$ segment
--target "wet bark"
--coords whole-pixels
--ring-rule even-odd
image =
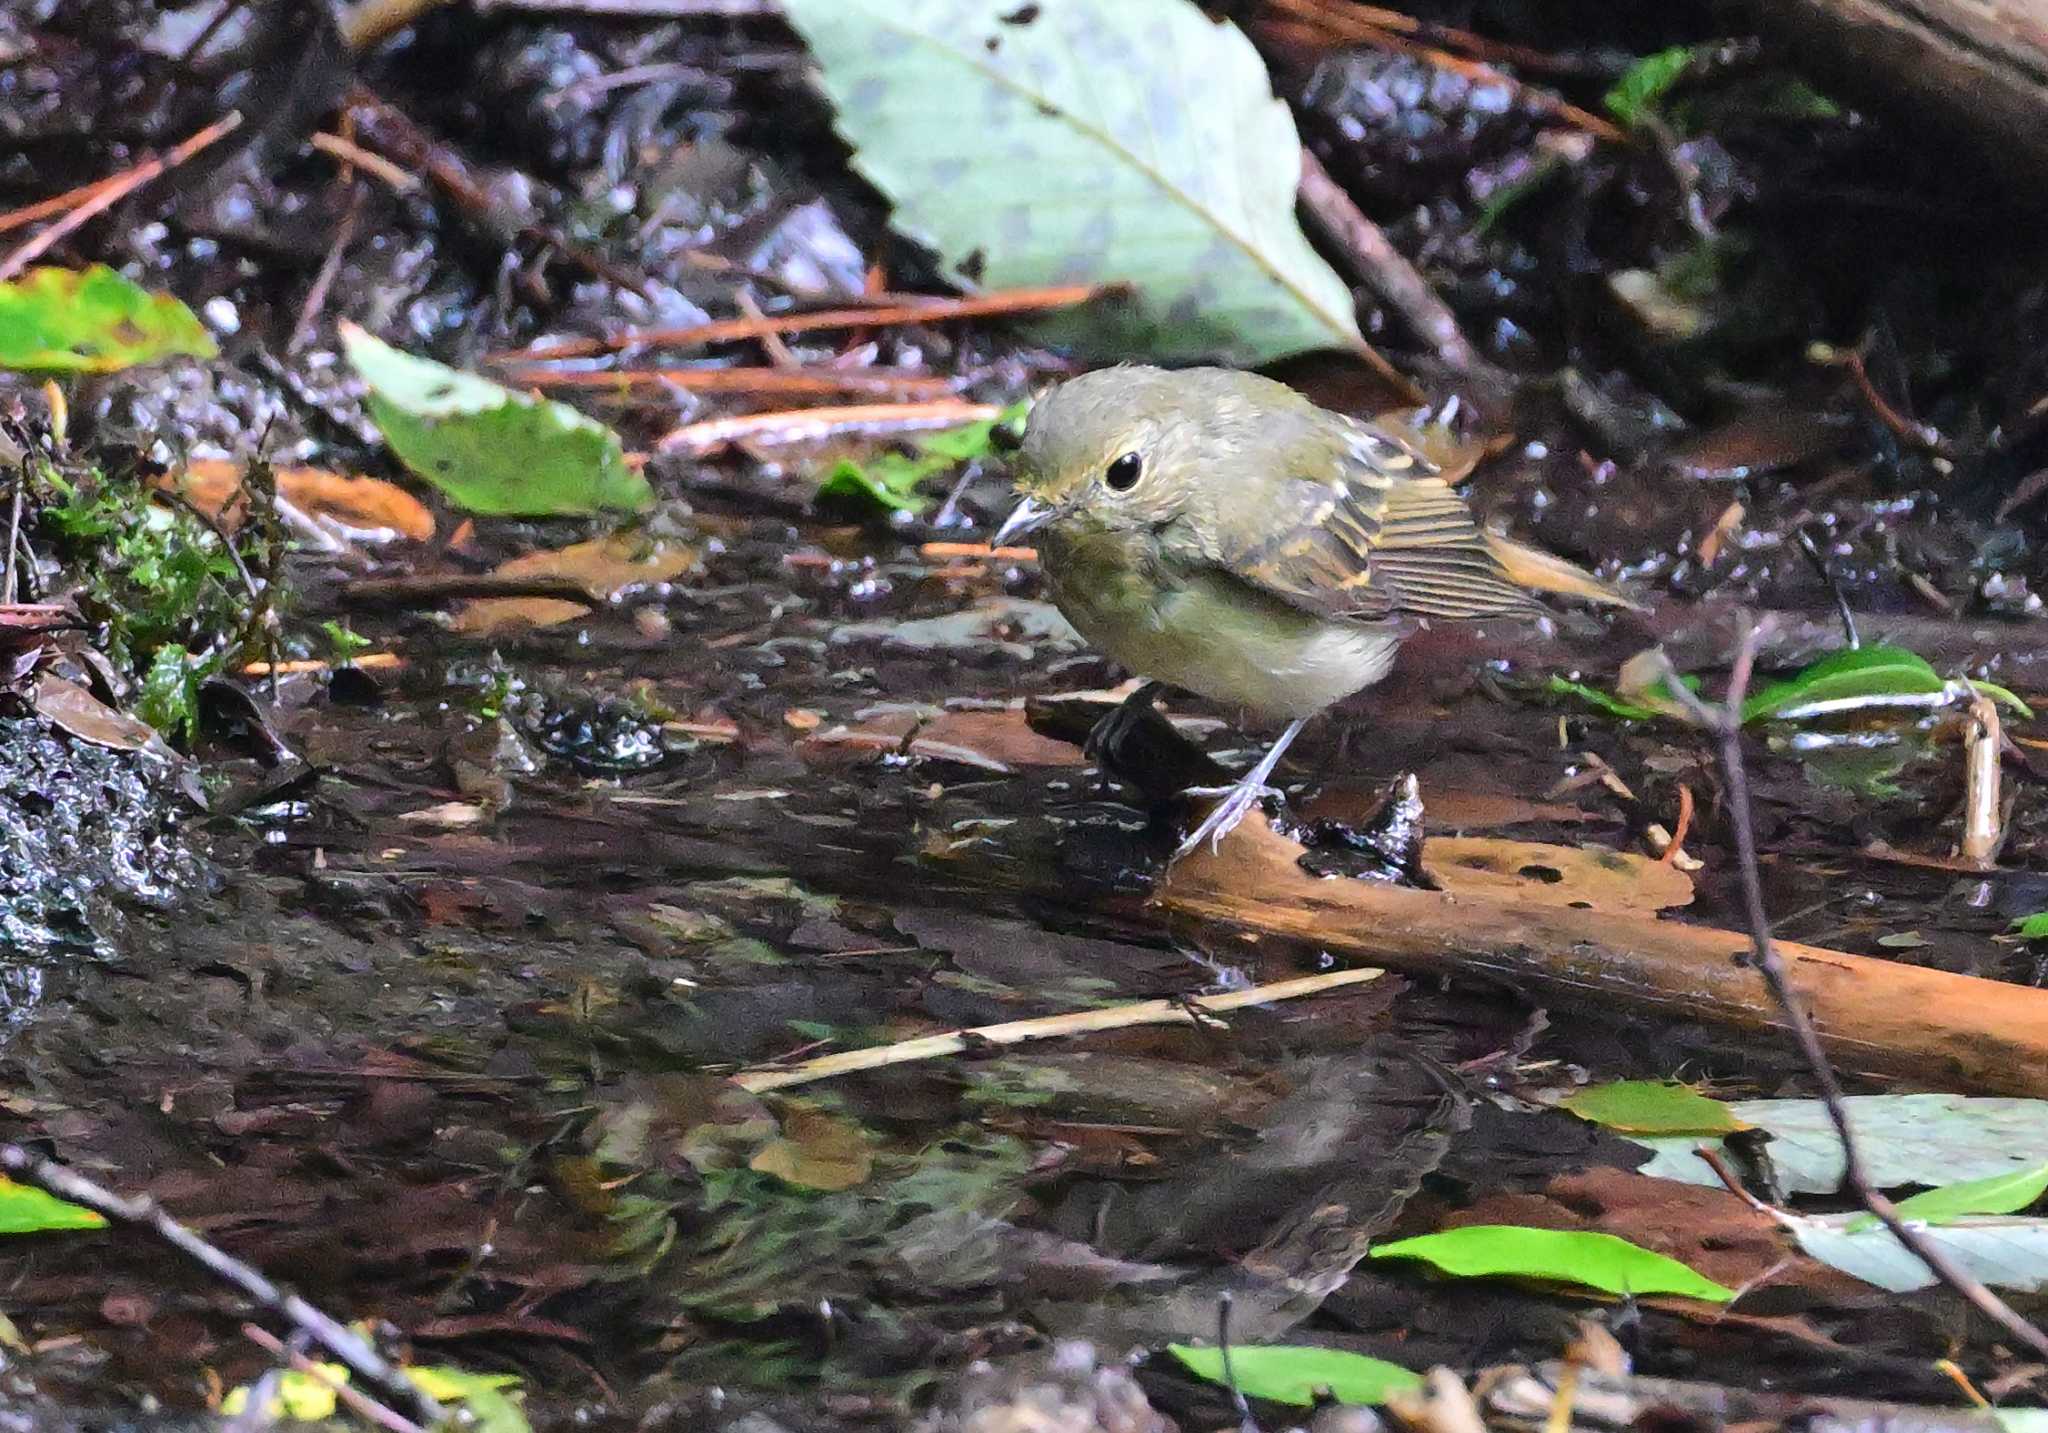
[[[1757,24],[1793,42],[1820,76],[1873,105],[1888,96],[1972,137],[1994,165],[2018,165],[2025,179],[2048,196],[2048,7],[2039,0],[1768,0],[1752,9]]]
[[[1748,934],[1646,916],[1487,901],[1363,880],[1317,878],[1296,864],[1303,850],[1254,814],[1214,856],[1203,851],[1177,864],[1155,899],[1168,913],[1218,922],[1250,934],[1300,941],[1377,966],[1502,982],[1545,1002],[1635,1009],[1750,1031],[1783,1031],[1784,1020],[1761,974],[1751,964]],[[1903,1075],[1955,1092],[2048,1096],[2048,992],[1779,940],[1777,947],[1831,1057],[1845,1069]]]

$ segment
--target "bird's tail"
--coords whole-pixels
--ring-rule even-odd
[[[1514,582],[1532,591],[1575,597],[1591,602],[1639,611],[1646,610],[1644,606],[1619,589],[1565,559],[1488,531],[1484,537],[1492,554]]]

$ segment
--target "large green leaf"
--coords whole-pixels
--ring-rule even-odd
[[[2048,1220],[2005,1217],[1963,1217],[1948,1223],[1924,1227],[1919,1233],[1966,1274],[1992,1287],[2032,1294],[2048,1289]],[[1854,1232],[1864,1215],[1799,1216],[1785,1214],[1784,1219],[1802,1250],[1813,1258],[1884,1289],[1900,1293],[1932,1286],[1939,1281],[1923,1262],[1883,1227]]]
[[[1345,1404],[1377,1404],[1393,1393],[1419,1389],[1424,1381],[1417,1374],[1396,1364],[1347,1351],[1311,1346],[1233,1346],[1228,1370],[1245,1396],[1299,1406],[1311,1406],[1324,1393]],[[1192,1373],[1219,1384],[1227,1382],[1221,1348],[1172,1344],[1167,1350]]]
[[[1872,1183],[1885,1190],[1910,1185],[1939,1186],[1961,1180],[1977,1180],[2031,1169],[2048,1151],[2048,1102],[2014,1097],[1975,1097],[1938,1093],[1848,1096],[1844,1105]],[[1770,1134],[1769,1156],[1782,1187],[1790,1194],[1835,1194],[1843,1177],[1842,1149],[1824,1105],[1814,1098],[1731,1102],[1733,1116]],[[1713,1140],[1696,1137],[1631,1137],[1657,1154],[1640,1169],[1643,1174],[1712,1186],[1721,1180],[1693,1151]]]
[[[1302,236],[1294,215],[1301,147],[1290,114],[1272,92],[1263,62],[1241,31],[1210,20],[1187,0],[786,0],[784,10],[816,55],[856,167],[894,203],[897,227],[934,249],[965,281],[996,286],[1119,281],[1135,286],[1131,303],[1094,305],[1044,322],[1040,331],[1097,355],[1259,363],[1303,350],[1354,345],[1359,339],[1351,293]]]
[[[514,393],[489,380],[393,349],[354,325],[344,324],[341,332],[350,362],[369,387],[368,408],[393,451],[407,467],[471,513],[502,516],[545,516],[645,509],[654,496],[645,479],[626,465],[620,441],[609,428],[563,404]]]
[[[31,269],[17,280],[0,284],[0,368],[32,372],[109,372],[171,356],[212,357],[217,347],[197,318],[176,298],[143,290],[108,267],[95,265],[81,271],[49,267]]]
[[[1475,1225],[1373,1247],[1370,1257],[1424,1260],[1445,1273],[1460,1277],[1516,1277],[1580,1285],[1618,1295],[1674,1294],[1725,1303],[1735,1292],[1681,1263],[1613,1235],[1501,1225]]]
[[[1945,682],[1926,659],[1906,649],[1886,644],[1872,644],[1831,653],[1784,681],[1775,682],[1750,696],[1742,706],[1744,723],[1778,718],[1783,712],[1817,702],[1864,697],[1931,694],[1941,691]],[[1971,681],[1971,686],[2029,718],[2032,714],[2026,704],[2009,690],[1988,682]]]
[[[2016,1213],[2034,1203],[2048,1187],[2048,1162],[2019,1170],[1944,1185],[1921,1192],[1897,1203],[1895,1212],[1902,1220],[1933,1225],[1947,1223],[1968,1215],[2000,1215]],[[1846,1225],[1847,1233],[1860,1233],[1878,1227],[1881,1221],[1873,1214],[1864,1214]]]

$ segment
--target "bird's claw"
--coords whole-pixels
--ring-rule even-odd
[[[1191,797],[1216,797],[1221,798],[1196,828],[1187,836],[1176,850],[1174,859],[1184,858],[1207,841],[1213,854],[1220,849],[1221,844],[1257,803],[1267,798],[1281,798],[1283,794],[1277,787],[1243,782],[1227,787],[1190,787],[1181,794]]]

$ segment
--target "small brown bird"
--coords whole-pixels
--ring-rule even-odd
[[[1383,432],[1317,406],[1280,382],[1231,370],[1124,366],[1075,378],[1049,391],[1031,410],[1017,455],[1020,501],[993,539],[998,546],[1033,533],[1056,604],[1085,638],[1135,672],[1287,724],[1276,742],[1236,786],[1212,792],[1223,798],[1181,846],[1181,853],[1227,834],[1262,795],[1279,759],[1309,717],[1386,675],[1401,641],[1424,620],[1539,614],[1538,591],[1633,607],[1624,594],[1566,561],[1482,530],[1462,497],[1420,455]]]

